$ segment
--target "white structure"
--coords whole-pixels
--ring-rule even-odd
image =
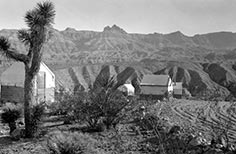
[[[141,95],[147,95],[160,96],[164,97],[164,96],[169,94],[173,92],[173,86],[171,78],[170,79],[169,75],[145,75],[142,80],[140,85],[141,89]]]
[[[120,87],[119,88],[121,91],[127,94],[127,96],[134,96],[135,94],[135,89],[132,84],[125,84]]]
[[[1,76],[1,98],[9,100],[18,101],[16,102],[23,101],[24,95],[23,91],[24,86],[25,74],[25,67],[23,63],[15,62],[17,63],[12,64],[9,68],[4,71]],[[55,76],[53,72],[42,62],[41,61],[39,72],[36,76],[35,79],[34,94],[37,102],[43,101],[50,102],[54,102],[55,92]]]

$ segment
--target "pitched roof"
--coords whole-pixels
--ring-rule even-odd
[[[142,80],[141,83],[141,85],[152,85],[167,86],[168,84],[168,82],[170,78],[169,75],[145,75]]]
[[[13,64],[8,68],[1,74],[1,84],[8,85],[14,85],[22,87],[24,86],[24,82],[25,74],[24,64],[19,62],[17,62]]]
[[[48,69],[50,68],[43,62],[41,62],[41,66],[42,65],[48,70],[51,75],[55,77],[55,74],[50,70],[52,69]]]

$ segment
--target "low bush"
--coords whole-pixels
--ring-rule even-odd
[[[96,140],[87,134],[80,133],[74,132],[64,132],[58,131],[54,133],[48,138],[46,145],[46,150],[47,150],[49,154],[97,154],[101,153],[97,147],[96,146]]]
[[[103,124],[105,125],[107,129],[114,127],[125,118],[128,111],[132,109],[132,108],[128,106],[134,101],[129,101],[122,93],[117,90],[112,91],[114,90],[102,88],[96,91],[93,91],[93,89],[87,93],[83,95],[85,97],[80,97],[80,99],[77,99],[77,103],[75,103],[74,115],[78,120],[86,123],[88,127],[93,128],[95,128],[102,125]]]
[[[48,107],[49,111],[50,111],[50,115],[67,115],[70,111],[74,110],[74,104],[75,100],[77,100],[76,96],[72,94],[62,91],[61,92],[57,94],[56,100],[55,102],[50,104]]]
[[[45,112],[45,103],[41,103],[34,105],[31,110],[31,128],[33,129],[31,129],[33,136],[31,137],[35,137],[39,135],[39,130],[41,122]]]
[[[11,133],[17,128],[16,121],[21,117],[22,111],[22,107],[18,105],[10,104],[8,104],[3,110],[3,112],[1,116],[2,120],[3,123],[7,123],[8,124],[10,129],[10,133]]]
[[[89,90],[85,92],[86,91],[78,91],[73,94],[63,93],[58,99],[58,104],[54,104],[48,108],[51,108],[51,113],[55,115],[64,114],[65,122],[69,123],[73,121],[79,122],[87,124],[88,130],[100,131],[104,131],[104,125],[108,129],[114,127],[119,123],[126,118],[129,111],[133,109],[132,105],[136,103],[127,97],[122,92],[118,90],[118,88],[115,83],[114,78],[107,80],[105,84],[99,85],[99,88],[91,85]]]
[[[78,111],[79,109],[80,108],[76,106],[81,106],[79,105],[82,99],[83,100],[84,100],[84,96],[81,92],[81,94],[72,94],[62,91],[61,92],[57,94],[56,101],[47,106],[47,107],[49,111],[49,116],[60,116],[63,121],[64,119],[64,123],[66,124],[70,124],[77,120],[81,119],[79,118],[76,119],[75,111]]]

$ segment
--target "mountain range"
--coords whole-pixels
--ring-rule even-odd
[[[217,89],[224,98],[230,95],[236,96],[236,33],[228,32],[220,32],[204,34],[199,34],[192,36],[187,36],[179,31],[168,34],[153,33],[151,34],[144,34],[128,33],[123,29],[115,25],[111,26],[106,26],[103,31],[99,32],[93,31],[78,31],[72,28],[67,28],[61,32],[52,28],[53,34],[50,39],[43,48],[44,52],[44,61],[55,73],[61,85],[72,90],[79,85],[86,89],[91,83],[95,81],[97,75],[105,68],[110,68],[103,72],[116,76],[127,67],[131,67],[135,69],[136,76],[141,76],[145,74],[169,74],[175,82],[182,81],[186,89],[194,96],[201,95],[203,91],[208,91],[213,92]],[[10,30],[4,29],[0,31],[0,36],[6,36],[17,50],[22,53],[26,53],[26,47],[17,38],[17,30]],[[1,72],[12,63],[1,56]]]

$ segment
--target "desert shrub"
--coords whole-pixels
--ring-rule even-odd
[[[85,99],[84,95],[83,93],[79,94],[75,94],[63,91],[60,91],[60,93],[58,93],[56,97],[56,101],[48,106],[49,111],[49,115],[58,116],[63,119],[65,124],[69,124],[73,122],[74,121],[81,119],[79,118],[76,119],[76,115],[73,113],[78,110],[79,110],[80,102]]]
[[[66,113],[63,113],[62,109],[60,107],[60,103],[58,102],[55,102],[51,103],[49,106],[48,104],[49,115],[51,116],[58,115],[62,115]]]
[[[109,82],[105,85],[99,88],[93,88],[93,87],[86,93],[80,94],[79,93],[80,97],[77,97],[77,100],[75,113],[76,117],[86,122],[89,127],[94,128],[98,126],[96,125],[101,125],[101,123],[105,125],[107,129],[111,128],[112,126],[114,127],[120,122],[124,119],[128,111],[132,109],[131,105],[135,103],[131,99],[127,99],[127,97],[121,92],[118,89],[114,88],[114,85],[113,80],[109,80]]]
[[[212,101],[219,102],[224,100],[227,99],[227,95],[226,97],[223,92],[222,92],[218,89],[216,89],[213,91],[206,89],[202,91],[201,90],[201,94],[200,92],[199,95],[198,99],[208,101]]]
[[[80,133],[74,132],[75,133],[69,132],[63,132],[59,131],[54,133],[48,138],[46,145],[46,148],[49,154],[96,154],[100,153],[99,151],[96,147],[96,140],[91,137],[87,134]]]
[[[157,111],[155,110],[151,108],[146,114],[143,118],[138,121],[136,121],[136,125],[138,129],[138,132],[143,135],[143,140],[137,144],[139,145],[141,151],[145,153],[158,153],[163,154],[161,153],[170,154],[174,154],[181,153],[179,154],[189,153],[188,149],[189,137],[191,135],[190,131],[187,131],[180,126],[175,124],[171,123],[169,119],[161,116],[158,112],[154,112],[152,111]]]
[[[168,130],[169,130],[171,126],[166,119],[160,117],[152,113],[148,113],[148,114],[144,116],[141,120],[136,123],[139,129],[139,132],[143,135],[145,139],[144,141],[140,143],[142,148],[142,150],[150,152],[158,153],[165,152],[164,144],[166,141],[168,134]]]
[[[73,98],[76,99],[76,103],[74,107],[74,115],[75,117],[78,121],[85,122],[87,126],[94,129],[99,126],[98,125],[99,119],[101,118],[101,114],[100,110],[98,106],[98,104],[94,103],[92,99],[91,93],[87,92],[77,92],[75,97],[74,95]]]
[[[143,138],[141,136],[137,136],[133,134],[131,136],[130,131],[132,130],[130,130],[128,125],[125,125],[119,124],[120,129],[119,131],[117,130],[112,129],[105,131],[101,133],[95,133],[93,137],[97,140],[99,144],[98,143],[99,148],[103,149],[104,151],[108,153],[121,154],[125,154],[132,153],[139,154],[139,148],[137,143]]]
[[[147,114],[143,119],[138,122],[139,127],[143,130],[151,131],[152,130],[156,129],[160,131],[166,131],[166,133],[171,126],[169,123],[167,119],[160,117],[157,116],[152,114]]]
[[[39,130],[41,122],[45,112],[45,103],[43,102],[38,104],[37,104],[33,106],[32,105],[31,112],[31,128],[33,129],[31,129],[33,136],[34,137],[35,137],[39,134]]]
[[[2,120],[3,123],[7,123],[9,125],[10,129],[10,133],[11,133],[17,128],[16,123],[16,122],[21,116],[22,111],[22,107],[18,105],[10,104],[6,106],[3,110],[3,112],[1,116]]]
[[[64,115],[65,120],[70,121],[85,122],[89,129],[93,129],[95,131],[102,131],[104,126],[104,125],[108,128],[115,125],[125,118],[125,116],[132,107],[130,105],[135,103],[131,99],[127,99],[127,97],[123,95],[123,93],[118,90],[114,90],[110,87],[106,87],[95,89],[91,87],[88,92],[77,92],[74,94],[66,94],[60,98],[60,100],[49,107],[51,114],[56,115]]]
[[[131,107],[134,102],[132,100],[128,100],[121,92],[117,90],[113,91],[107,91],[103,90],[96,94],[94,103],[98,103],[99,108],[101,108],[102,121],[105,125],[107,129],[111,128],[112,125],[114,127],[123,120],[126,116],[128,111],[129,111],[132,109]]]
[[[126,117],[128,111],[132,109],[132,104],[134,104],[134,101],[132,101],[120,91],[118,90],[119,84],[113,79],[115,78],[111,78],[103,81],[97,81],[95,85],[90,85],[88,91],[77,91],[72,94],[66,93],[62,93],[58,98],[58,105],[55,104],[49,108],[51,108],[52,113],[58,113],[58,114],[62,113],[66,115],[67,121],[71,121],[82,122],[86,124],[89,130],[100,131],[104,130],[104,126],[109,129],[109,128],[114,127]]]
[[[71,94],[62,90],[60,92],[56,94],[56,101],[48,106],[49,111],[50,109],[50,114],[53,115],[66,115],[73,109],[74,103],[76,99],[76,95]]]

